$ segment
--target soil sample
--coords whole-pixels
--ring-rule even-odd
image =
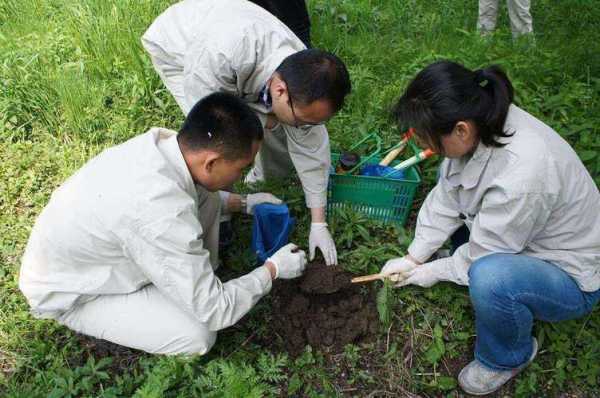
[[[309,264],[303,276],[293,280],[279,280],[275,282],[272,293],[273,301],[273,325],[275,332],[283,338],[286,351],[295,356],[302,352],[307,344],[315,349],[328,352],[341,352],[346,344],[363,341],[377,332],[378,326],[378,318],[374,295],[360,286],[351,284],[351,274],[336,266],[328,266],[321,262],[314,262]]]
[[[329,294],[350,288],[351,284],[352,274],[342,271],[339,266],[327,266],[322,263],[311,263],[298,284],[302,293],[313,294]]]

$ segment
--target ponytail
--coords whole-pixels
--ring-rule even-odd
[[[479,123],[486,130],[488,130],[489,134],[482,134],[481,137],[483,143],[488,146],[502,146],[496,141],[495,137],[509,137],[511,134],[504,133],[504,126],[510,104],[514,101],[514,90],[510,81],[502,69],[498,65],[493,65],[486,68],[477,70],[473,72],[475,82],[486,94],[491,100],[485,108]]]

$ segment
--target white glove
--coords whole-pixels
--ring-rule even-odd
[[[292,279],[301,275],[304,271],[307,262],[306,258],[306,254],[303,250],[298,250],[298,246],[292,243],[289,243],[280,249],[272,256],[268,258],[265,262],[270,262],[274,265],[275,271],[275,278],[288,279]]]
[[[408,273],[415,269],[419,265],[414,262],[406,257],[402,257],[400,258],[395,258],[387,261],[383,268],[381,269],[380,274],[387,275],[398,274],[402,281]]]
[[[269,193],[258,193],[254,194],[248,194],[246,198],[247,201],[246,206],[246,214],[253,214],[253,209],[257,204],[266,203],[275,204],[277,205],[282,203],[282,200],[273,195]]]
[[[311,223],[311,228],[309,236],[309,246],[310,260],[312,261],[315,257],[315,249],[318,247],[321,251],[327,265],[337,265],[337,251],[331,235],[327,227],[328,223]]]
[[[396,287],[400,287],[408,285],[415,285],[427,288],[441,281],[451,281],[456,283],[460,283],[449,268],[449,262],[444,259],[418,265],[405,257],[389,260],[380,272],[383,274],[390,275],[394,274],[398,275]]]

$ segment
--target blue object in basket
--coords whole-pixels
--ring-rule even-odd
[[[252,231],[252,237],[251,246],[253,251],[256,255],[259,263],[262,263],[279,249],[288,243],[289,236],[295,225],[295,219],[291,216],[287,205],[283,204],[279,205],[264,203],[255,206],[253,210],[254,214],[254,219]]]
[[[376,177],[382,177],[386,176],[389,172],[395,172],[385,178],[400,179],[404,179],[404,170],[396,170],[392,167],[387,166],[383,166],[376,164],[367,164],[360,170],[360,175]]]

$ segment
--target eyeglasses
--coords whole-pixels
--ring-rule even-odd
[[[323,122],[314,123],[302,121],[297,118],[296,116],[291,93],[289,89],[289,85],[284,81],[287,87],[288,93],[288,103],[290,106],[294,120],[294,127],[302,129],[307,129],[311,127],[323,124]]]

